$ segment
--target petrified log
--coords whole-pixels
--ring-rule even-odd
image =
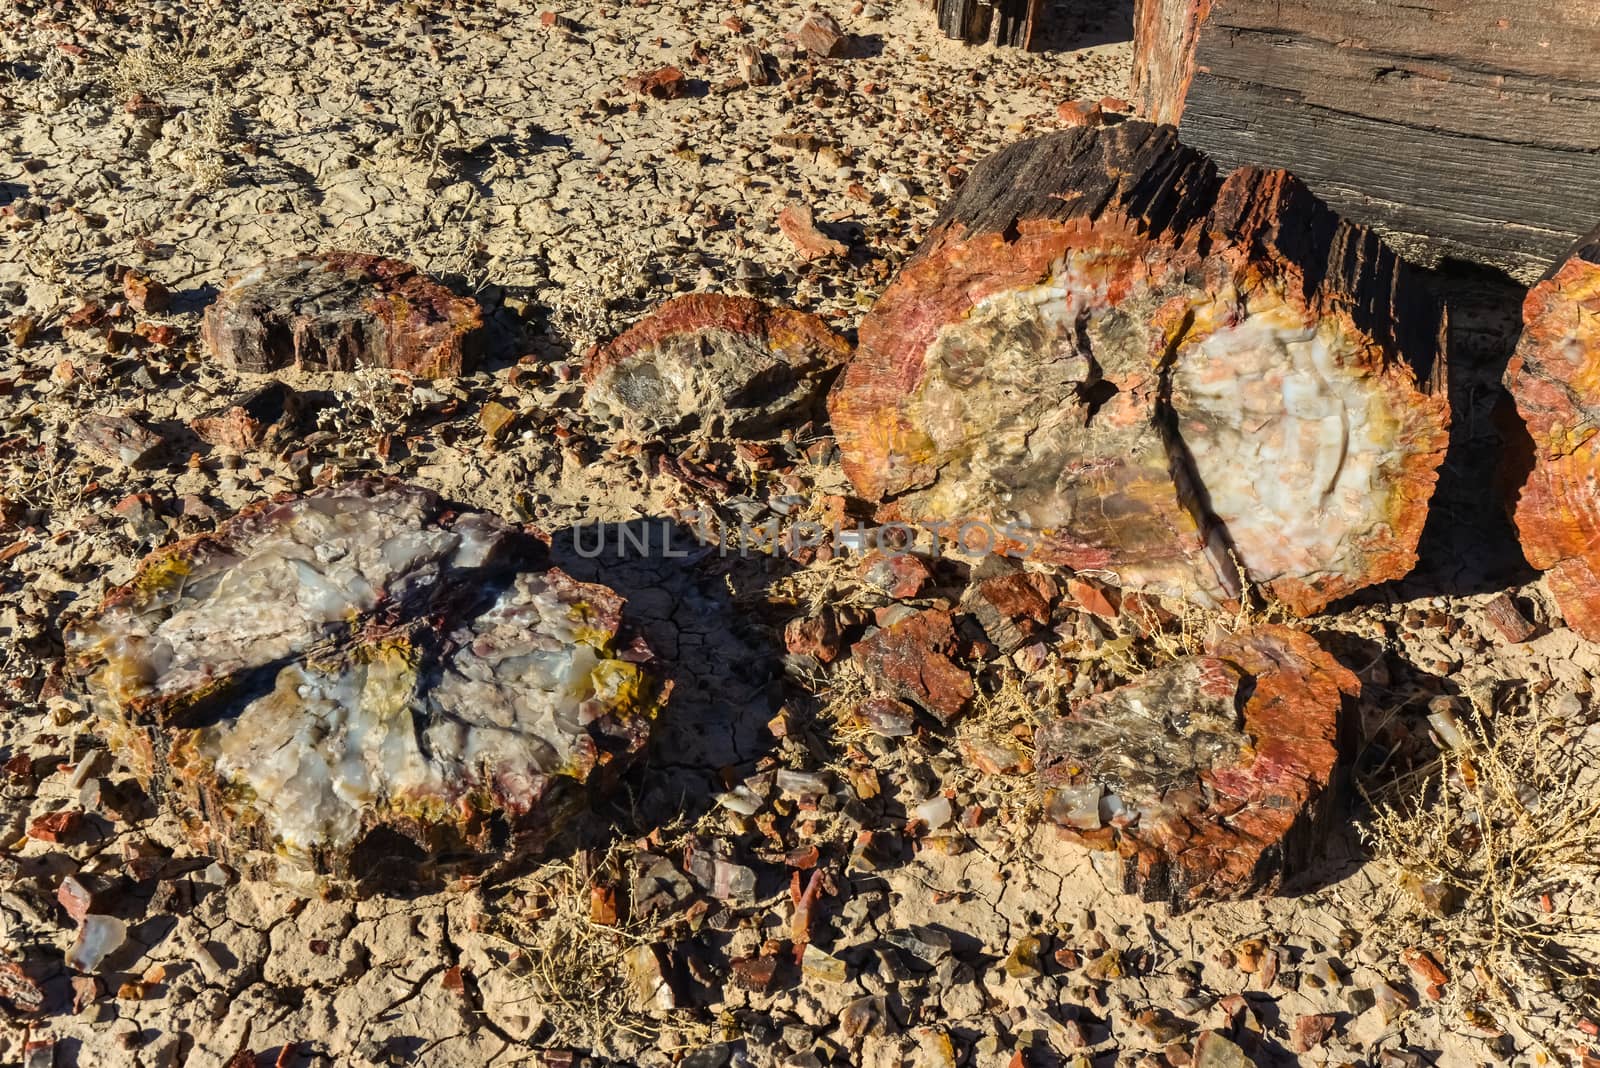
[[[1203,656],[1183,658],[1112,691],[1089,698],[1037,730],[1034,752],[1047,815],[1068,837],[1092,848],[1096,865],[1121,891],[1182,908],[1202,899],[1229,899],[1272,890],[1311,859],[1338,802],[1335,776],[1344,743],[1344,704],[1359,692],[1359,681],[1307,634],[1281,626],[1266,626],[1215,641]]]
[[[361,367],[395,368],[423,378],[454,376],[466,370],[479,341],[483,315],[476,301],[456,295],[407,263],[362,253],[335,252],[313,256],[283,259],[262,264],[230,280],[203,316],[202,338],[215,356],[239,371],[264,373],[291,366],[313,370],[348,371]]]
[[[1505,384],[1526,427],[1532,456],[1517,458],[1528,471],[1514,504],[1514,519],[1528,563],[1546,572],[1545,580],[1570,628],[1600,642],[1600,229],[1580,241],[1563,262],[1529,292],[1523,306],[1523,332],[1505,375]]]
[[[740,436],[763,432],[813,405],[829,374],[849,356],[850,345],[815,316],[745,298],[712,294],[696,294],[670,300],[586,360],[583,373],[587,387],[585,407],[602,418],[617,418],[648,434],[668,434],[715,428]]]
[[[1042,0],[937,0],[937,18],[941,31],[949,38],[975,44],[989,44],[1027,49],[1031,47],[1043,5]]]
[[[1287,172],[1240,169],[1222,180],[1206,157],[1180,144],[1172,127],[1130,123],[1070,130],[1013,145],[979,164],[928,237],[861,324],[859,347],[828,400],[846,472],[862,496],[881,503],[879,519],[933,526],[965,545],[1114,574],[1120,584],[1213,604],[1232,600],[1241,590],[1240,573],[1297,613],[1313,613],[1343,594],[1408,572],[1447,439],[1440,307],[1370,231],[1340,220]]]
[[[364,889],[427,885],[511,863],[544,847],[575,808],[644,746],[662,693],[642,668],[648,649],[617,644],[622,597],[537,564],[536,542],[490,515],[451,511],[430,491],[392,482],[362,481],[262,502],[223,524],[216,533],[182,541],[148,556],[132,580],[65,631],[70,664],[85,685],[109,742],[141,780],[165,798],[199,848],[250,870],[334,878]]]
[[[1185,141],[1227,166],[1249,164],[1290,169],[1336,209],[1385,233],[1407,255],[1456,257],[1501,267],[1530,282],[1590,226],[1600,200],[1600,172],[1592,164],[1600,142],[1600,9],[1595,0],[1464,0],[1449,4],[1386,4],[1355,0],[1135,0],[1134,100],[1145,118],[1180,125]]]

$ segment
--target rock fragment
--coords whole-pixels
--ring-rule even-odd
[[[1118,889],[1183,908],[1203,899],[1229,899],[1272,890],[1310,859],[1338,800],[1335,779],[1345,701],[1358,693],[1358,681],[1307,634],[1281,626],[1265,626],[1214,641],[1206,655],[1183,658],[1111,691],[1087,699],[1037,730],[1034,752],[1048,817],[1069,837],[1093,849],[1096,865]]]
[[[642,72],[625,80],[625,88],[633,92],[660,100],[677,99],[688,95],[689,89],[688,81],[682,70],[673,66],[665,66],[648,71]]]
[[[362,367],[390,368],[428,379],[458,375],[469,369],[480,339],[483,315],[476,301],[456,295],[412,266],[397,260],[356,252],[332,252],[263,263],[229,280],[215,301],[205,311],[200,335],[213,355],[228,366],[244,372],[267,373],[290,367],[321,371],[349,371]]]
[[[68,966],[82,973],[91,973],[97,970],[104,959],[121,947],[126,940],[128,928],[124,920],[106,915],[88,914],[80,921],[77,934],[65,957]]]
[[[21,964],[9,959],[0,959],[0,996],[20,1013],[37,1013],[44,1007],[44,993],[38,982],[26,973]]]
[[[990,551],[1117,575],[1119,585],[1207,603],[1230,603],[1246,580],[1298,613],[1311,613],[1362,587],[1409,571],[1447,439],[1440,308],[1403,264],[1368,231],[1340,220],[1286,172],[1243,168],[1222,179],[1208,160],[1181,145],[1171,127],[1130,122],[1064,131],[1010,146],[978,165],[917,251],[862,322],[859,347],[828,400],[845,470],[862,497],[880,503],[879,520],[988,532]]]
[[[67,651],[109,742],[146,786],[155,783],[196,846],[238,867],[299,880],[344,880],[362,890],[431,885],[517,861],[545,846],[592,787],[604,786],[645,745],[662,693],[644,669],[649,650],[619,640],[621,597],[541,564],[538,544],[490,515],[451,510],[431,491],[373,479],[263,501],[223,524],[216,533],[184,540],[152,554],[98,609],[67,624]]]
[[[1569,627],[1591,640],[1600,640],[1600,233],[1600,228],[1578,242],[1558,266],[1530,290],[1523,304],[1523,331],[1503,379],[1527,432],[1526,446],[1512,463],[1527,472],[1514,501],[1513,516],[1529,564],[1545,572],[1545,581]]]
[[[814,316],[743,297],[699,293],[670,300],[584,361],[585,407],[603,418],[616,418],[648,434],[673,434],[718,427],[737,437],[758,434],[805,413],[814,404],[830,373],[849,356],[849,344]]]
[[[103,415],[90,415],[76,423],[71,433],[73,442],[93,459],[111,466],[137,466],[162,444],[164,439],[131,416]]]
[[[191,420],[190,428],[207,444],[241,453],[267,444],[292,431],[298,418],[299,406],[297,395],[283,383],[274,382],[252,390]]]
[[[172,299],[170,291],[159,281],[145,274],[135,271],[130,271],[123,277],[123,289],[125,298],[134,309],[142,313],[160,314],[169,310]]]
[[[771,85],[777,82],[777,74],[774,62],[755,42],[744,41],[735,44],[733,54],[740,78],[748,85],[753,87]]]
[[[956,641],[952,616],[944,609],[926,609],[885,627],[854,645],[852,653],[871,684],[895,698],[913,702],[944,723],[958,716],[975,693],[971,676],[951,659]]]
[[[778,218],[779,228],[806,260],[845,255],[848,251],[848,245],[829,237],[816,226],[813,209],[809,205],[797,203],[784,208]]]
[[[812,55],[824,58],[835,58],[843,54],[847,38],[843,27],[831,14],[818,10],[811,10],[805,16],[790,37],[797,46]]]

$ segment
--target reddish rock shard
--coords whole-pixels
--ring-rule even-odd
[[[648,433],[671,434],[718,427],[735,436],[759,434],[802,414],[813,405],[829,374],[849,356],[849,344],[814,316],[741,297],[698,294],[670,300],[609,344],[593,353],[585,362],[586,408],[603,418],[613,418]]]
[[[424,378],[455,376],[470,368],[483,324],[478,302],[456,295],[406,262],[360,253],[334,252],[312,256],[277,260],[256,267],[230,280],[204,315],[201,334],[212,354],[236,370],[263,374],[291,366],[310,370],[349,371],[362,367],[393,368]]]
[[[881,502],[880,519],[991,531],[995,551],[1114,574],[1121,585],[1209,603],[1229,603],[1241,590],[1240,573],[1297,613],[1311,613],[1362,587],[1409,571],[1448,435],[1439,307],[1395,256],[1367,230],[1342,222],[1288,173],[1242,169],[1223,179],[1203,156],[1180,145],[1172,128],[1127,121],[1107,128],[1070,130],[1013,145],[980,164],[861,326],[859,347],[828,401],[846,472],[863,497]]]
[[[1344,705],[1359,692],[1359,682],[1308,634],[1280,626],[1265,626],[1215,642],[1205,655],[1181,659],[1119,688],[1081,702],[1069,714],[1038,728],[1034,755],[1048,816],[1072,838],[1093,849],[1097,866],[1120,890],[1182,909],[1202,899],[1229,899],[1272,890],[1311,859],[1337,801],[1335,773],[1341,750]]]
[[[1531,454],[1516,458],[1527,474],[1514,503],[1514,518],[1527,562],[1540,569],[1569,627],[1590,639],[1600,641],[1600,233],[1599,229],[1577,245],[1556,270],[1529,292],[1523,305],[1523,333],[1505,373],[1505,384],[1527,429]]]
[[[853,647],[852,654],[873,687],[898,698],[914,702],[942,722],[949,722],[965,708],[975,692],[971,677],[950,659],[957,640],[950,612],[929,608],[886,626]]]
[[[315,884],[327,876],[369,890],[432,885],[514,862],[545,847],[591,788],[603,787],[644,746],[663,693],[642,666],[649,650],[618,641],[622,597],[540,565],[538,543],[488,514],[452,511],[429,491],[389,481],[360,481],[262,502],[223,524],[215,534],[185,540],[155,553],[93,613],[68,623],[65,646],[113,748],[145,784],[156,786],[197,847],[246,869]]]

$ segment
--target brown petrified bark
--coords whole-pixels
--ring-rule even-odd
[[[771,429],[780,421],[799,416],[813,405],[828,376],[849,356],[850,345],[815,316],[741,297],[697,294],[671,299],[586,360],[583,373],[587,388],[584,405],[601,417],[616,418],[646,432],[667,434],[720,425],[728,434],[747,435]]]
[[[456,295],[409,264],[363,253],[334,252],[265,263],[231,279],[204,315],[201,335],[213,355],[237,370],[262,373],[292,366],[314,370],[349,371],[361,367],[394,368],[426,379],[456,375],[469,368],[483,323],[477,301]]]
[[[313,880],[332,878],[366,890],[430,885],[510,864],[545,847],[591,788],[606,784],[646,743],[662,692],[642,667],[649,650],[618,644],[622,597],[537,564],[535,542],[489,515],[451,511],[432,492],[388,481],[360,481],[261,502],[206,535],[184,540],[147,557],[131,582],[112,591],[100,608],[67,624],[65,646],[114,751],[175,812],[196,847],[252,871]]]
[[[1134,99],[1144,118],[1178,124],[1186,141],[1228,167],[1245,164],[1289,168],[1339,211],[1380,229],[1408,254],[1462,258],[1506,269],[1528,283],[1589,226],[1600,195],[1600,174],[1592,164],[1600,141],[1600,8],[1595,0],[1556,4],[1538,0],[1466,0],[1449,4],[1376,4],[1366,0],[1136,0]]]
[[[937,16],[940,29],[949,38],[975,44],[989,44],[1027,49],[1031,47],[1043,7],[1042,0],[937,0]]]
[[[1569,626],[1590,639],[1600,641],[1600,229],[1584,238],[1528,295],[1523,306],[1523,331],[1504,381],[1527,430],[1529,456],[1515,456],[1512,463],[1528,471],[1514,502],[1514,518],[1528,563],[1546,572],[1545,580]]]
[[[1238,596],[1243,576],[1297,613],[1310,613],[1361,587],[1408,572],[1448,436],[1439,307],[1373,233],[1342,221],[1286,172],[1240,169],[1223,180],[1204,156],[1180,144],[1173,128],[1131,122],[1101,129],[1079,128],[1013,145],[981,163],[860,327],[859,347],[828,401],[846,472],[863,497],[881,502],[880,519],[942,527],[960,543],[1113,574],[1120,584],[1216,604]]]
[[[1186,657],[1105,694],[1095,696],[1037,730],[1035,758],[1048,816],[1068,837],[1092,848],[1097,867],[1122,891],[1182,908],[1201,900],[1229,899],[1272,890],[1311,861],[1339,800],[1335,774],[1344,744],[1345,704],[1359,693],[1359,681],[1305,633],[1279,626],[1265,626],[1214,641],[1203,656]]]

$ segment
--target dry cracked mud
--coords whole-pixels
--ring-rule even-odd
[[[1297,625],[1358,678],[1349,800],[1285,894],[1171,909],[1113,892],[1087,851],[1044,820],[1030,745],[1042,710],[1073,704],[1201,647],[1216,619],[1169,618],[1161,646],[1093,584],[1067,587],[1052,610],[1001,582],[981,608],[962,592],[991,565],[953,552],[925,564],[856,554],[859,539],[784,535],[869,520],[853,502],[825,423],[790,424],[753,441],[694,431],[675,441],[636,436],[584,413],[581,360],[671,296],[709,291],[788,304],[849,337],[967,171],[999,146],[1070,122],[1064,101],[1125,93],[1129,11],[1062,3],[1043,52],[966,48],[946,40],[916,3],[832,7],[847,38],[826,58],[788,40],[808,11],[791,0],[538,9],[504,2],[289,4],[13,2],[0,14],[0,826],[0,1062],[60,1066],[787,1064],[1582,1063],[1597,1014],[1590,983],[1531,963],[1476,975],[1469,947],[1354,829],[1434,766],[1429,714],[1524,713],[1556,762],[1593,751],[1597,647],[1564,627],[1547,589],[1521,562],[1486,476],[1505,434],[1494,418],[1523,292],[1488,277],[1433,278],[1451,309],[1451,442],[1415,572]],[[176,813],[110,752],[68,672],[60,617],[90,611],[163,545],[206,534],[258,500],[369,478],[394,478],[549,537],[550,562],[577,581],[615,589],[673,691],[648,750],[608,796],[576,814],[569,843],[528,871],[454,890],[356,897],[287,887],[196,850]],[[427,380],[383,369],[279,371],[280,386],[211,361],[201,340],[202,312],[229,279],[259,263],[335,250],[392,255],[483,305],[484,359],[464,377]],[[848,652],[868,631],[927,611],[953,615],[944,657],[973,690],[945,724],[896,694],[874,694]],[[1600,879],[1552,881],[1535,915],[1578,926]],[[650,75],[681,94],[644,95],[627,83]]]

